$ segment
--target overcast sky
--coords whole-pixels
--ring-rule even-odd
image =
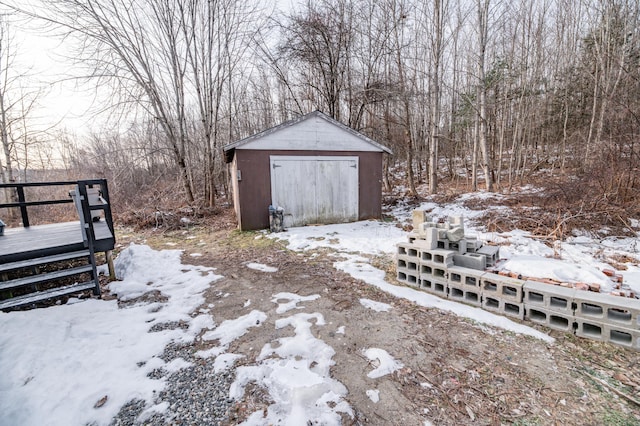
[[[29,75],[28,84],[34,88],[38,87],[42,90],[38,102],[40,108],[30,117],[40,127],[46,128],[55,124],[59,127],[81,136],[89,135],[91,130],[99,130],[108,121],[107,114],[95,115],[107,103],[107,94],[103,93],[101,98],[96,94],[95,81],[85,81],[74,78],[82,74],[73,62],[68,40],[64,41],[50,33],[43,32],[42,23],[27,23],[18,21],[11,24],[10,29],[14,39],[13,44],[18,53],[13,65],[17,73]],[[276,6],[281,10],[289,10],[300,0],[275,0]],[[17,0],[18,7],[28,7],[29,3],[34,10],[38,9],[34,4],[43,0]],[[7,10],[6,6],[0,5],[0,13]],[[15,16],[9,19],[16,20]],[[1,3],[8,0],[0,0]]]
[[[58,123],[62,127],[74,131],[85,132],[92,120],[87,116],[86,111],[90,108],[93,97],[87,86],[82,91],[78,86],[78,82],[72,78],[74,74],[73,64],[64,57],[69,55],[60,40],[49,33],[42,33],[42,27],[33,23],[29,24],[8,15],[9,25],[9,33],[12,38],[10,46],[15,55],[10,66],[10,75],[21,75],[20,84],[26,91],[40,91],[38,98],[39,108],[31,113],[31,119],[40,127],[46,128]],[[9,92],[6,97],[15,98],[17,94]],[[1,10],[7,10],[3,6]]]

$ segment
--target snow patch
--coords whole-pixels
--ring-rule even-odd
[[[235,354],[229,353],[224,353],[217,356],[214,362],[214,372],[219,373],[228,369],[232,367],[238,359],[244,358],[244,355]]]
[[[298,251],[306,251],[321,248],[331,248],[343,252],[359,252],[371,254],[395,253],[397,243],[406,240],[406,232],[396,227],[386,223],[371,220],[351,223],[319,226],[291,228],[281,233],[268,234],[267,237],[288,240],[288,249]]]
[[[373,403],[375,403],[379,402],[380,399],[379,394],[379,390],[368,390],[367,389],[366,394]]]
[[[366,308],[373,310],[377,312],[387,312],[392,308],[391,305],[385,303],[379,302],[364,298],[360,298],[360,304]]]
[[[503,316],[497,315],[481,309],[443,299],[425,292],[407,287],[390,284],[385,279],[385,272],[370,265],[367,259],[361,256],[342,254],[346,260],[335,262],[334,267],[347,273],[356,279],[360,279],[396,297],[402,298],[413,302],[420,306],[427,307],[433,307],[452,312],[459,316],[469,318],[484,324],[490,325],[518,333],[532,336],[550,343],[556,341],[551,337],[530,327],[516,323]]]
[[[323,341],[313,336],[311,329],[314,320],[317,327],[325,324],[324,317],[319,313],[300,313],[276,321],[276,330],[290,326],[294,328],[295,336],[277,339],[275,347],[270,343],[264,346],[257,360],[258,364],[254,366],[242,366],[237,368],[235,380],[230,389],[230,397],[236,399],[242,398],[246,386],[252,382],[266,389],[274,403],[268,407],[266,414],[261,409],[255,412],[242,424],[249,425],[282,424],[305,424],[310,423],[336,426],[341,424],[341,412],[353,416],[352,409],[344,399],[348,391],[343,384],[330,377],[330,367],[336,363],[331,359],[335,354],[334,350]]]
[[[169,373],[173,373],[185,368],[187,368],[193,366],[193,363],[187,361],[182,358],[175,358],[175,359],[164,365],[163,369]]]
[[[297,304],[301,302],[308,301],[312,301],[320,298],[320,295],[316,294],[308,296],[300,296],[296,294],[292,293],[285,292],[281,292],[273,296],[271,301],[278,304],[278,308],[276,309],[276,313],[281,314],[289,311],[293,309],[303,309],[303,307],[298,307]],[[280,300],[285,300],[288,302],[281,303]]]
[[[265,272],[273,273],[278,271],[278,268],[277,268],[259,263],[249,263],[245,265],[249,268],[260,271]]]
[[[629,286],[632,291],[637,295],[640,295],[640,267],[634,266],[632,267],[630,266],[627,271],[624,272],[624,283]]]
[[[372,365],[376,368],[366,375],[370,378],[378,378],[394,372],[404,367],[402,362],[397,361],[385,350],[377,348],[371,348],[363,350],[363,354],[370,360]]]
[[[180,263],[181,251],[175,250],[156,251],[146,246],[132,244],[120,253],[115,262],[116,273],[123,281],[110,283],[110,289],[124,300],[131,300],[153,290],[161,297],[159,302],[130,304],[120,308],[117,301],[87,300],[83,302],[21,312],[0,313],[0,370],[0,424],[29,426],[42,424],[44,418],[52,426],[95,424],[107,425],[123,405],[133,399],[142,399],[151,405],[155,394],[164,388],[165,380],[149,378],[148,373],[160,367],[171,373],[190,364],[180,359],[166,363],[158,357],[170,342],[190,343],[202,329],[213,325],[210,316],[197,315],[194,319],[191,315],[204,301],[203,292],[221,276],[212,273],[213,269]],[[188,329],[161,326],[173,322],[187,323]],[[98,409],[93,406],[106,395],[108,400]],[[153,326],[158,326],[158,331],[148,332]]]
[[[267,315],[263,312],[256,310],[254,310],[249,313],[236,319],[223,321],[215,330],[213,330],[206,333],[201,338],[205,341],[218,340],[220,345],[225,347],[233,341],[247,333],[249,328],[259,326],[267,319]]]
[[[555,259],[544,258],[533,256],[514,256],[502,265],[500,269],[513,272],[520,274],[524,277],[528,277],[544,279],[545,278],[552,279],[560,282],[575,283],[579,282],[584,283],[595,283],[600,284],[602,292],[610,292],[613,288],[613,284],[607,276],[593,266],[579,265]]]

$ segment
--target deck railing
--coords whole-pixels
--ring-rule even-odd
[[[72,198],[58,199],[54,199],[31,201],[26,201],[25,192],[25,188],[68,186],[77,185],[77,181],[58,181],[56,182],[12,183],[6,184],[0,184],[0,189],[12,191],[12,188],[15,192],[12,198],[18,200],[14,202],[4,203],[0,204],[0,209],[19,208],[22,221],[22,226],[29,227],[30,225],[28,210],[29,207],[48,205],[55,205],[60,204],[73,203]]]
[[[16,259],[1,263],[0,272],[4,272],[4,276],[0,278],[0,290],[6,290],[0,296],[0,309],[6,309],[38,303],[49,299],[93,289],[94,295],[100,295],[101,291],[96,264],[96,250],[104,251],[109,269],[110,277],[114,278],[114,269],[111,254],[115,240],[114,229],[107,182],[104,178],[74,181],[0,184],[0,189],[8,192],[9,202],[0,204],[0,213],[7,209],[19,208],[23,227],[32,229],[18,229],[0,237],[0,248],[3,239],[24,236],[35,233],[46,238],[45,226],[47,230],[64,228],[70,230],[55,237],[50,245],[45,247],[30,247],[19,256],[19,253],[11,253],[11,244],[5,257],[15,255]],[[80,230],[76,226],[76,221],[62,227],[51,225],[31,225],[29,214],[31,209],[41,206],[47,206],[72,203],[80,223]],[[7,270],[14,274],[26,274],[17,278],[7,279]],[[51,271],[34,267],[49,264],[55,269]],[[77,266],[73,262],[85,262],[88,258],[88,264]],[[79,280],[73,284],[63,281],[72,279]],[[84,282],[87,272],[91,276],[91,280]],[[38,286],[46,284],[50,287],[45,289]],[[96,236],[96,227],[99,231],[99,240]],[[82,240],[78,238],[77,232],[81,232]],[[12,292],[18,290],[17,295]]]
[[[0,184],[0,190],[15,190],[14,197],[18,201],[0,204],[0,209],[19,208],[23,227],[30,227],[29,212],[29,207],[74,203],[74,199],[70,196],[67,198],[32,200],[27,201],[25,194],[25,188],[49,187],[63,187],[61,186],[73,187],[75,192],[76,188],[80,196],[77,205],[79,218],[83,225],[83,231],[90,246],[95,240],[95,234],[93,230],[92,219],[93,221],[92,212],[99,210],[103,211],[105,221],[113,236],[114,232],[112,214],[110,205],[108,188],[106,179],[87,179],[89,180],[45,182],[16,183]],[[87,189],[98,187],[101,201],[97,203],[90,202]]]

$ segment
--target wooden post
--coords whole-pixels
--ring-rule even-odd
[[[113,259],[112,250],[109,250],[105,252],[105,256],[108,267],[109,273],[109,279],[112,280],[116,280],[115,270],[114,265]]]
[[[24,191],[24,186],[17,186],[16,188],[18,196],[18,201],[20,205],[19,208],[20,208],[23,227],[27,228],[30,226],[27,209],[26,204],[25,206],[26,201]]]

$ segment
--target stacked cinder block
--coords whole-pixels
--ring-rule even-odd
[[[575,308],[576,335],[597,340],[611,342],[623,346],[640,350],[640,302],[635,299],[625,298],[590,292],[576,291]]]
[[[524,288],[525,319],[558,330],[573,333],[574,316],[576,303],[576,290],[572,288],[559,287],[533,281],[526,281]]]
[[[413,211],[413,231],[408,236],[408,241],[397,244],[397,278],[400,282],[442,297],[479,307],[499,314],[533,322],[557,330],[572,333],[582,337],[612,343],[640,351],[640,300],[615,296],[563,287],[525,279],[513,274],[486,272],[498,262],[499,247],[484,245],[475,238],[465,236],[463,217],[451,217],[446,223],[431,222],[424,211]]]
[[[482,287],[481,276],[487,268],[494,265],[498,258],[498,247],[484,245],[475,238],[465,236],[463,217],[451,217],[447,222],[441,223],[431,222],[425,212],[417,210],[413,212],[413,232],[408,235],[408,242],[397,244],[397,280],[409,285],[443,297],[447,297],[477,306],[482,306]]]
[[[480,275],[478,270],[457,266],[453,266],[449,268],[449,299],[456,300],[476,306],[482,306],[482,296],[481,277],[485,274]]]
[[[397,245],[397,280],[418,288],[420,285],[420,276],[418,267],[419,263],[419,251],[413,244],[407,243]]]
[[[521,279],[504,276],[492,273],[487,273],[482,276],[481,282],[482,284],[483,308],[520,319],[524,319],[523,288],[525,282]]]

